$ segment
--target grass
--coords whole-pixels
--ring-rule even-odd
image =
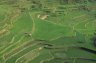
[[[95,17],[96,11],[95,1],[94,3],[90,2],[87,2],[87,4],[76,4],[78,3],[64,4],[65,5],[60,4],[60,1],[54,1],[56,0],[50,1],[48,2],[47,0],[45,1],[41,0],[43,1],[37,2],[37,1],[34,3],[31,1],[23,0],[18,1],[16,2],[18,3],[8,5],[8,1],[7,0],[7,4],[3,2],[0,6],[0,63],[68,63],[66,62],[73,63],[96,63],[88,60],[82,60],[77,58],[82,57],[96,59],[96,57],[95,55],[88,52],[84,51],[74,48],[68,48],[66,47],[75,46],[80,46],[88,48],[94,50],[96,50],[96,48],[92,45],[94,45],[92,39],[94,31],[95,33],[96,28],[95,23],[96,25],[96,15]],[[47,45],[48,47],[47,43],[50,44],[51,44],[55,47],[63,47],[63,49],[46,49]],[[80,6],[84,6],[85,5],[88,7],[89,11],[82,9],[80,11]],[[42,17],[44,15],[48,15],[48,17],[44,19],[38,18],[38,14],[39,15]],[[31,8],[32,4],[35,4],[36,6],[36,8]],[[48,10],[45,9],[49,9],[51,11],[48,13],[44,12]],[[39,42],[44,43],[46,43],[42,45],[41,46]],[[65,12],[59,12],[57,11],[62,11],[61,10]],[[72,57],[74,59],[69,59]],[[62,7],[63,9],[59,8]],[[25,6],[22,6],[23,5]],[[44,47],[46,48],[43,48]]]

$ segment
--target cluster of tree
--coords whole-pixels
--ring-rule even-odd
[[[0,0],[0,4],[6,4],[10,5],[15,4],[19,1],[17,0]]]
[[[93,40],[93,44],[96,48],[96,34],[95,32],[92,40]]]
[[[81,3],[79,4],[90,2],[96,2],[96,0],[60,0],[58,1],[62,4],[66,4],[75,3]]]
[[[96,0],[87,0],[90,2],[96,2]]]
[[[92,9],[90,9],[85,5],[81,5],[83,6],[79,6],[79,10],[81,10],[88,11],[88,12]]]

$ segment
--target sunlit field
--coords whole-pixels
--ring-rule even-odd
[[[0,63],[96,63],[96,0],[0,0]]]

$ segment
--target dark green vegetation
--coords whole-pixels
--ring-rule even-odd
[[[0,63],[96,63],[96,0],[0,0]]]

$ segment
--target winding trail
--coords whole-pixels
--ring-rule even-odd
[[[30,13],[29,11],[30,18],[31,18],[33,23],[31,35],[32,33],[32,36],[35,31],[35,27],[36,29],[35,24],[35,22],[31,14]]]

